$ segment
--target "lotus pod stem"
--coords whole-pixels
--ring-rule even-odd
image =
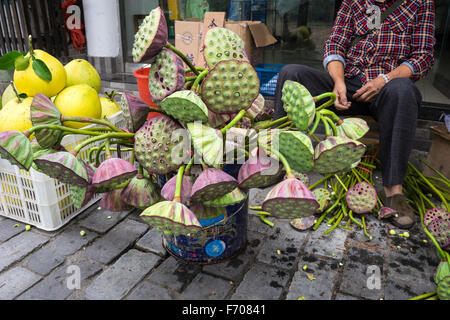
[[[243,118],[245,114],[245,110],[241,110],[225,127],[221,129],[222,134],[225,134],[227,130],[228,130],[231,128]]]
[[[200,83],[209,72],[209,70],[204,70],[196,77],[192,86],[190,90],[194,92],[196,92],[197,89]]]
[[[102,135],[105,133],[101,132],[92,131],[84,129],[75,129],[64,126],[54,125],[38,125],[40,126],[35,126],[23,132],[27,137],[30,137],[34,132],[39,130],[46,129],[59,130],[69,134],[79,134],[83,135],[96,136]]]
[[[337,137],[338,133],[336,126],[332,120],[328,117],[326,116],[322,116],[323,121],[328,123],[328,125],[331,129],[332,135]]]
[[[181,202],[181,191],[183,175],[186,167],[185,164],[178,169],[176,184],[174,196],[173,202]]]
[[[92,143],[97,141],[102,140],[109,138],[134,138],[134,133],[129,133],[124,132],[120,133],[109,133],[96,136],[86,140],[81,143],[74,148],[71,152],[75,155],[83,148]]]
[[[295,175],[294,175],[287,159],[279,152],[277,150],[271,149],[270,153],[271,152],[276,156],[277,156],[282,163],[285,169],[286,173],[286,178],[288,179],[292,178],[296,179]]]
[[[170,43],[166,43],[165,47],[170,50],[172,51],[182,59],[186,64],[189,67],[190,71],[194,72],[197,76],[198,75],[200,74],[199,69],[196,68],[192,63],[184,54],[171,44]]]
[[[330,100],[320,106],[316,108],[316,112],[327,108],[331,106],[335,103],[336,99],[336,95],[332,92],[329,92],[322,94],[313,98],[315,103],[316,102],[317,102],[328,97],[330,98]]]
[[[124,132],[123,130],[118,128],[111,123],[110,121],[91,118],[89,117],[71,117],[62,115],[61,118],[61,122],[63,123],[67,121],[74,122],[86,123],[97,124],[102,125],[108,127],[114,131],[117,132]]]
[[[309,135],[313,135],[317,129],[321,121],[321,113],[316,113],[315,115],[315,119],[313,125],[308,133]]]

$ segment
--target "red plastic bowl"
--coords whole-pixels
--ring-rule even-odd
[[[154,108],[159,108],[153,103],[149,89],[149,79],[150,67],[146,67],[148,68],[142,68],[138,69],[133,73],[137,80],[138,87],[139,93],[141,100],[145,102],[149,107]],[[155,112],[150,112],[147,119],[151,119],[162,114]]]

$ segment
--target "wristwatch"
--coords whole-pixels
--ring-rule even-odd
[[[386,84],[391,80],[388,75],[384,74],[379,74],[378,77],[381,77],[385,80]]]

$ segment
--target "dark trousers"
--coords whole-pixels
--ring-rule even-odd
[[[342,116],[370,115],[378,122],[380,146],[379,152],[384,187],[402,184],[407,171],[408,160],[411,152],[415,134],[418,109],[422,100],[421,94],[411,79],[403,78],[394,79],[386,84],[372,103],[358,103],[351,97],[362,85],[359,76],[345,79],[347,90],[347,99],[353,103],[348,110],[340,111],[332,107],[331,110]],[[298,82],[307,88],[313,96],[333,91],[334,83],[329,73],[301,65],[287,65],[280,71],[275,96],[275,120],[286,115],[281,101],[283,84],[287,79]]]

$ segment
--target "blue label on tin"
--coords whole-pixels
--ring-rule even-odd
[[[221,215],[215,218],[209,219],[198,219],[202,227],[207,227],[215,224],[220,222],[224,220],[224,214]]]
[[[208,256],[213,257],[217,257],[221,255],[225,251],[226,247],[226,245],[224,241],[218,240],[214,240],[209,243],[206,246],[205,250]]]

